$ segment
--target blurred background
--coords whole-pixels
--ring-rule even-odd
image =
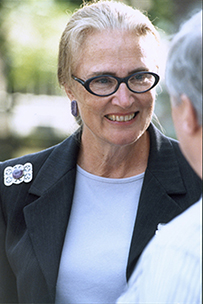
[[[59,86],[57,80],[57,64],[58,48],[60,37],[73,11],[81,6],[82,1],[77,0],[0,0],[0,161],[41,150],[57,143],[69,136],[78,127],[70,112],[70,103],[64,92]],[[169,98],[164,85],[164,66],[169,39],[178,29],[180,24],[201,8],[201,0],[122,0],[127,4],[140,9],[148,14],[151,21],[159,28],[162,39],[161,62],[161,74],[162,80],[158,88],[158,95],[155,109],[155,113],[165,134],[175,138],[175,134],[171,118]]]

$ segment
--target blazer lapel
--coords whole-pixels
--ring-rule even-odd
[[[34,250],[36,256],[48,286],[50,295],[54,303],[56,281],[57,277],[63,243],[70,214],[74,190],[76,174],[76,161],[79,148],[73,136],[55,148],[38,173],[29,191],[28,201],[32,201],[24,209],[25,219],[28,231]],[[33,201],[33,197],[36,199]]]
[[[158,223],[166,223],[182,211],[181,207],[171,197],[172,195],[185,194],[186,190],[179,170],[179,166],[173,149],[168,139],[163,137],[153,126],[150,126],[149,130],[151,142],[150,143],[150,153],[148,162],[148,166],[146,171],[140,198],[134,229],[129,256],[127,271],[127,278],[129,278],[140,255],[143,250],[156,231]]]
[[[129,256],[128,266],[127,273],[128,280],[138,259],[141,253],[149,241],[154,235],[156,230],[159,223],[166,223],[168,222],[179,213],[181,212],[181,209],[172,198],[169,197],[164,188],[160,189],[160,184],[150,172],[146,172],[146,176],[141,195],[138,210],[136,219],[134,229]]]

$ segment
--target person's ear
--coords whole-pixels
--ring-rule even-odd
[[[64,88],[66,93],[68,97],[71,101],[75,99],[76,99],[74,94],[72,90],[66,85],[64,85]]]
[[[191,101],[190,100],[187,95],[183,94],[182,94],[180,98],[181,98],[182,108],[183,114],[182,112],[183,118],[183,126],[186,133],[192,135],[199,129],[199,126],[196,113]]]

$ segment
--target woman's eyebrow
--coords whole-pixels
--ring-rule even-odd
[[[150,70],[146,67],[140,67],[138,68],[137,68],[129,72],[128,75],[129,75],[139,72],[147,72]]]
[[[87,74],[87,78],[91,78],[97,76],[109,75],[112,76],[117,76],[115,72],[112,72],[104,70],[105,71],[100,71],[94,72],[88,75]],[[141,67],[134,69],[129,72],[128,73],[126,76],[133,74],[137,72],[146,71],[146,72],[150,70],[149,69],[145,67]]]

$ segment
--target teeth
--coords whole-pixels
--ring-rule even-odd
[[[122,122],[123,121],[127,122],[125,121],[129,121],[135,117],[135,114],[132,114],[123,116],[113,115],[108,115],[107,118],[112,121],[116,121],[120,122],[120,121]]]

